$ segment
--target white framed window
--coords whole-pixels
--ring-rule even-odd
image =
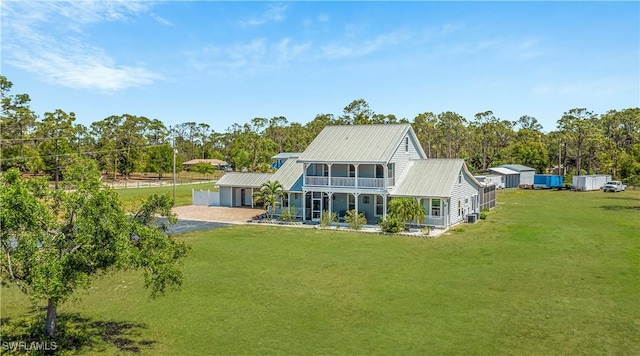
[[[441,200],[439,199],[431,199],[431,216],[441,216]]]
[[[355,177],[355,165],[350,164],[349,167],[349,177]]]
[[[347,194],[348,208],[348,210],[354,210],[355,208],[355,198],[353,194]]]
[[[462,184],[462,171],[460,171],[458,178],[458,183],[461,184]]]
[[[405,138],[405,152],[407,152],[408,154],[409,150],[409,138],[407,135]]]
[[[458,200],[458,216],[461,217],[462,215],[462,205],[461,200]]]

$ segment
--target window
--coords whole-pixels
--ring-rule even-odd
[[[355,198],[352,193],[347,195],[348,199],[348,210],[354,210],[355,208]]]
[[[462,182],[462,171],[460,171],[458,179],[458,183],[461,184]]]
[[[282,207],[285,208],[289,206],[288,195],[289,194],[283,194],[282,197]]]
[[[440,199],[431,199],[431,216],[441,216],[441,206]]]
[[[376,195],[375,197],[374,195],[375,203],[375,216],[382,216],[384,213],[383,198],[380,196]]]
[[[323,163],[322,168],[322,175],[326,177],[328,177],[329,172],[328,171],[328,165],[324,165]]]
[[[355,177],[355,165],[349,165],[349,177]]]
[[[389,164],[388,165],[388,176],[389,178],[393,178],[395,174],[395,163],[391,163]]]
[[[369,204],[370,202],[370,197],[368,196],[363,196],[363,204]]]
[[[409,150],[409,140],[408,136],[406,137],[405,138],[405,152],[407,152],[408,154]]]
[[[462,215],[462,209],[461,200],[458,200],[458,216],[461,217]]]

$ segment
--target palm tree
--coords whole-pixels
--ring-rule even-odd
[[[424,206],[420,204],[418,200],[414,198],[406,197],[400,198],[395,198],[390,201],[389,206],[389,213],[392,218],[396,218],[402,221],[406,224],[415,221],[419,224],[419,222],[425,218],[426,214]]]
[[[268,181],[263,183],[259,191],[254,192],[253,197],[256,202],[262,202],[267,213],[269,219],[271,219],[275,210],[276,206],[280,204],[280,199],[283,193],[283,187],[279,181]]]

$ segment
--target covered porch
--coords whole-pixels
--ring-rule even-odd
[[[303,220],[312,221],[319,221],[323,211],[328,211],[337,215],[339,221],[343,221],[347,211],[351,210],[355,210],[359,213],[364,214],[368,224],[376,224],[386,216],[388,196],[385,192],[336,192],[308,191],[304,193],[302,216]]]

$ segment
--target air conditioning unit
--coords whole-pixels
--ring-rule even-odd
[[[477,219],[476,215],[474,214],[469,214],[471,215],[467,215],[467,217],[465,218],[467,218],[466,222],[469,223],[476,223]]]

